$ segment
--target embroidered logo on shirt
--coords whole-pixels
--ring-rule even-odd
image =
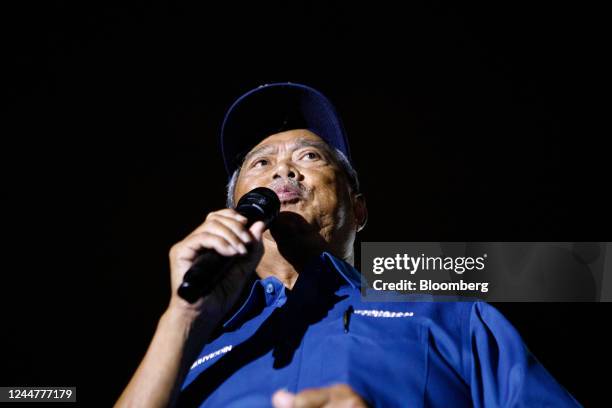
[[[357,309],[353,311],[356,314],[369,317],[395,318],[404,317],[412,317],[414,314],[414,312],[397,312],[382,310],[359,310]]]
[[[204,363],[216,357],[227,353],[228,352],[232,350],[232,345],[228,345],[214,352],[208,354],[197,359],[192,365],[190,369],[191,370]]]

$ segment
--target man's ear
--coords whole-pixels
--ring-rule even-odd
[[[354,195],[353,202],[353,206],[354,214],[357,226],[357,232],[361,231],[365,227],[368,218],[368,214],[365,197],[362,193],[358,193]]]

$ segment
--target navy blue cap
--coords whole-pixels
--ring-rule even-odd
[[[230,176],[241,164],[247,153],[263,139],[273,134],[288,130],[301,128],[309,130],[320,137],[331,146],[341,150],[350,161],[349,146],[345,131],[341,120],[329,99],[317,90],[305,85],[287,82],[262,85],[244,94],[234,102],[225,115],[220,135],[220,142],[225,168]]]

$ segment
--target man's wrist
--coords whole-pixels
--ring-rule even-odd
[[[172,298],[169,305],[160,320],[160,324],[173,326],[173,330],[180,329],[188,333],[191,329],[201,314],[201,308],[194,305],[190,304],[182,299]]]

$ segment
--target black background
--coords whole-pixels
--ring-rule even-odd
[[[2,136],[3,228],[1,385],[77,385],[79,401],[85,406],[109,406],[116,399],[141,359],[169,295],[167,256],[168,248],[202,222],[208,212],[223,206],[225,177],[216,139],[224,111],[236,97],[259,84],[280,81],[302,82],[320,89],[334,102],[344,121],[371,214],[361,241],[610,241],[606,135],[596,124],[602,113],[599,67],[603,52],[601,11],[584,6],[526,2],[394,2],[357,5],[352,2],[228,2],[224,4],[66,1],[24,4],[2,12],[5,93],[9,103]],[[610,304],[567,304],[497,304],[522,334],[528,346],[556,378],[587,407],[603,404],[605,381],[596,371],[606,368],[611,336],[604,332],[611,311]]]

